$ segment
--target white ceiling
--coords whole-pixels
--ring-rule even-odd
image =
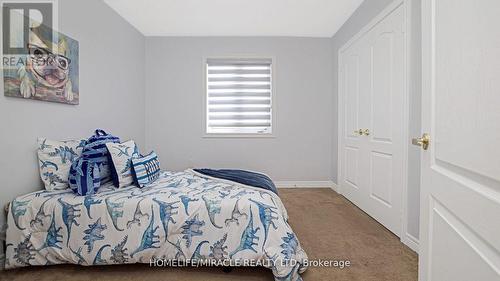
[[[105,2],[146,36],[292,36],[315,37],[332,37],[342,25],[353,13],[363,0],[105,0]]]

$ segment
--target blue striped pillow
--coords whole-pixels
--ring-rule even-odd
[[[134,173],[137,184],[141,187],[143,187],[155,181],[159,178],[160,172],[160,163],[157,154],[153,151],[146,156],[138,158],[132,158],[132,164]]]

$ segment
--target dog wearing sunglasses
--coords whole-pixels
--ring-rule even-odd
[[[69,69],[71,61],[67,56],[69,52],[67,43],[64,39],[60,39],[58,43],[51,46],[48,42],[47,44],[36,34],[36,29],[32,28],[29,34],[28,54],[25,66],[18,69],[18,74],[21,82],[20,87],[21,95],[25,98],[29,98],[37,95],[37,87],[43,87],[58,94],[63,96],[66,101],[72,101],[74,97],[71,80],[69,78]]]

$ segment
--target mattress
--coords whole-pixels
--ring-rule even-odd
[[[270,191],[214,178],[188,170],[181,172],[163,172],[155,183],[141,189],[133,186],[117,189],[111,186],[102,186],[96,195],[79,196],[69,191],[40,191],[21,196],[12,201],[9,208],[7,233],[6,269],[26,266],[60,264],[66,263],[84,265],[143,263],[156,264],[160,262],[182,261],[184,265],[256,265],[271,268],[276,280],[301,280],[300,273],[306,270],[307,256],[289,224],[286,210],[278,196]]]

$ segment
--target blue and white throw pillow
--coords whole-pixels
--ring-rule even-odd
[[[159,178],[160,172],[160,163],[157,154],[153,151],[146,156],[138,158],[132,158],[132,164],[135,177],[137,183],[141,188],[155,181]]]
[[[38,156],[39,169],[41,178],[47,190],[60,190],[69,188],[68,177],[72,162],[81,155],[84,146],[87,140],[52,141],[45,138],[38,138],[38,148],[37,152]]]
[[[132,173],[132,158],[138,158],[140,155],[136,143],[132,140],[122,143],[106,143],[106,146],[109,152],[111,157],[112,163],[111,167],[110,167],[114,185],[119,188],[132,185],[134,183],[134,179]]]

